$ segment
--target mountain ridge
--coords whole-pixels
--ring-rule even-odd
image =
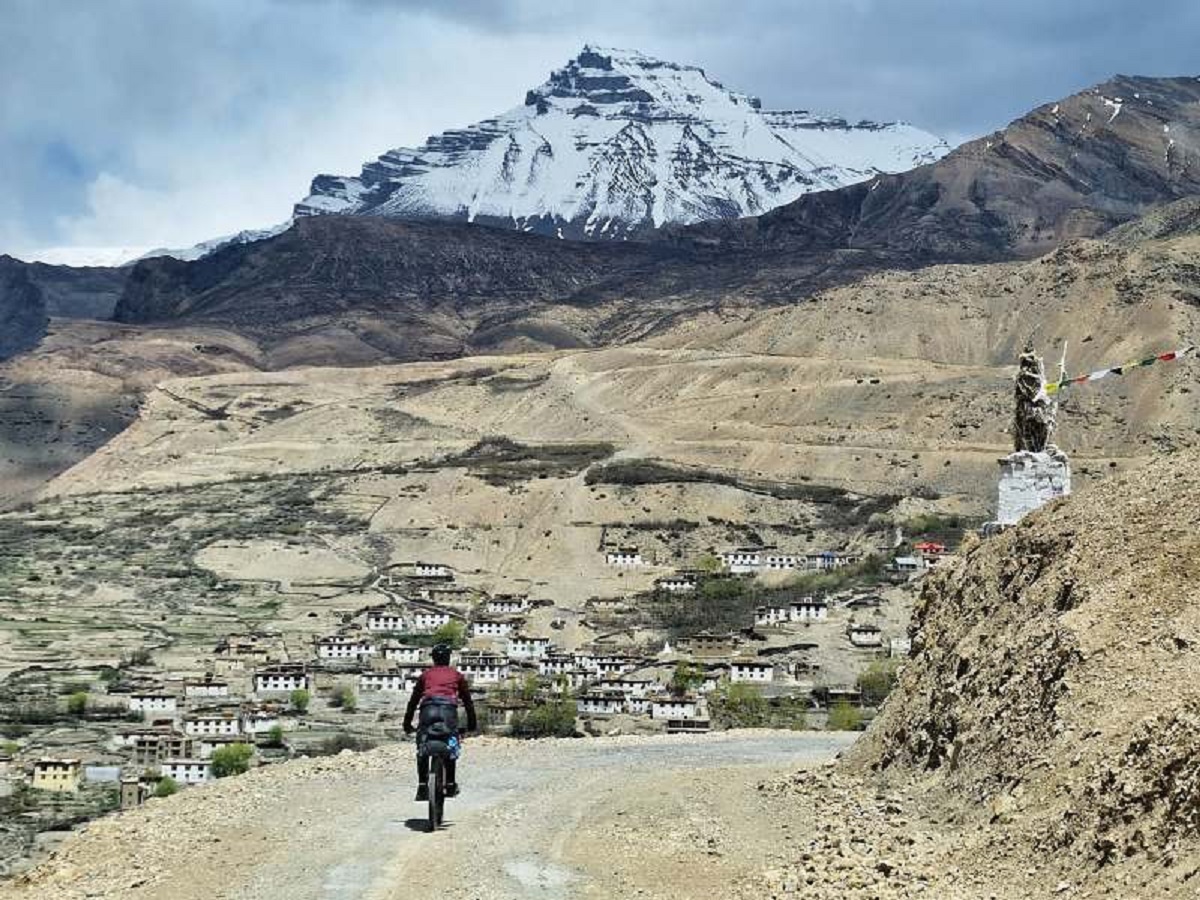
[[[294,215],[347,214],[457,219],[580,240],[624,239],[644,234],[668,222],[683,224],[759,213],[810,191],[840,186],[937,159],[949,150],[943,141],[904,123],[849,122],[800,110],[763,111],[759,99],[727,89],[697,67],[667,62],[637,52],[589,46],[541,85],[527,92],[524,103],[495,117],[433,136],[418,148],[396,148],[365,164],[359,176],[318,175],[308,197],[296,204]]]

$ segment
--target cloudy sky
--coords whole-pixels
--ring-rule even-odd
[[[1026,0],[484,0],[0,0],[0,251],[30,257],[38,247],[186,246],[209,237],[283,221],[316,172],[356,173],[361,163],[385,150],[511,108],[586,42],[631,48],[702,67],[730,87],[760,96],[766,106],[836,112],[852,118],[905,119],[957,142],[993,130],[1035,105],[1120,74],[1199,74],[1200,3],[1191,0],[1089,0],[1085,3]]]

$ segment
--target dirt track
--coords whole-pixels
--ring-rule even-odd
[[[480,900],[532,900],[536,898],[711,897],[716,884],[759,872],[761,863],[725,840],[740,820],[725,805],[751,799],[761,778],[832,758],[851,738],[840,734],[757,732],[704,737],[630,738],[519,743],[488,739],[469,743],[461,777],[465,795],[449,803],[447,829],[433,836],[424,832],[423,805],[412,802],[411,746],[287,765],[202,788],[94,824],[20,885],[0,886],[0,897],[27,900],[82,898],[161,900],[285,898],[289,900],[390,900],[426,896]]]

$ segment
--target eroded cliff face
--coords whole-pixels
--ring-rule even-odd
[[[969,818],[1002,825],[1010,837],[1098,868],[1135,856],[1160,863],[1168,875],[1191,854],[1193,874],[1200,840],[1200,610],[1193,596],[1200,569],[1200,456],[1190,453],[1160,457],[1153,465],[1044,508],[1000,536],[975,542],[951,566],[927,579],[914,613],[913,652],[882,715],[850,755],[856,769],[923,779],[930,789],[965,808]]]
[[[30,279],[26,264],[7,256],[0,256],[0,361],[37,345],[46,332],[48,318],[45,301],[41,291]]]

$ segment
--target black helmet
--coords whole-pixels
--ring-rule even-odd
[[[451,650],[450,646],[444,643],[438,643],[432,649],[432,658],[434,663],[438,665],[449,665],[451,657]]]

